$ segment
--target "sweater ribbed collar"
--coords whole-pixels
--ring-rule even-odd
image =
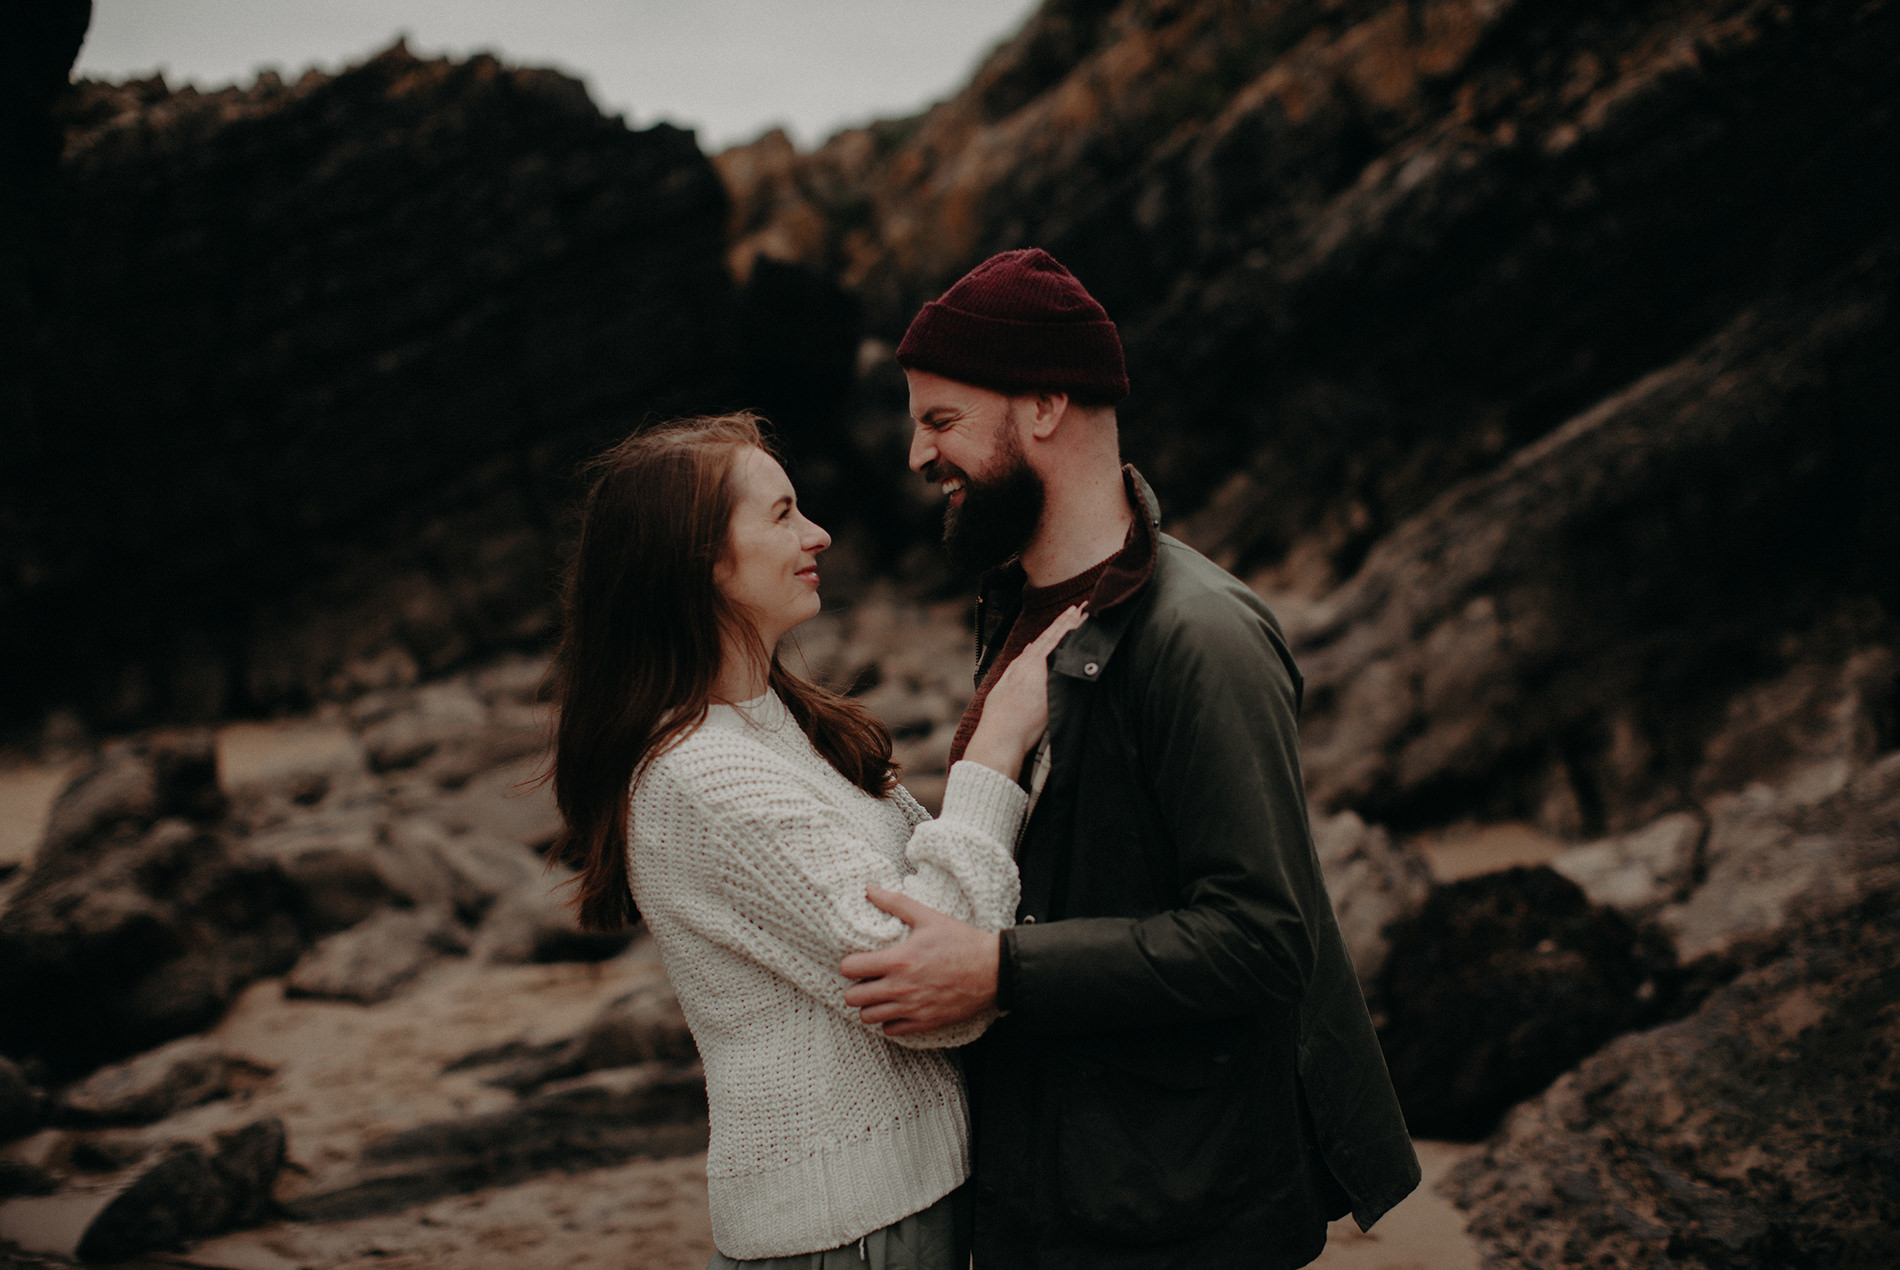
[[[778,733],[790,720],[790,712],[775,692],[769,689],[759,696],[736,703],[709,703],[707,710],[707,724],[739,730],[750,729]]]

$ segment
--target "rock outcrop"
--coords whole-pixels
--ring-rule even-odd
[[[1510,1106],[1537,1092],[1611,1038],[1663,1016],[1674,1003],[1676,963],[1665,941],[1613,912],[1591,905],[1577,887],[1550,870],[1517,868],[1440,886],[1416,915],[1401,922],[1389,934],[1391,949],[1377,987],[1381,1043],[1410,1128],[1418,1136],[1472,1140],[1485,1136]]]
[[[856,302],[792,265],[742,295],[724,269],[725,194],[690,134],[663,124],[636,132],[595,109],[578,80],[477,57],[465,62],[417,60],[399,44],[349,71],[204,94],[151,82],[76,85],[52,107],[63,152],[45,182],[46,215],[35,222],[30,414],[7,420],[8,518],[0,527],[0,602],[13,614],[0,645],[0,699],[11,726],[64,702],[117,727],[164,717],[211,717],[394,686],[500,649],[546,640],[567,513],[583,458],[648,417],[752,403],[784,415],[790,427],[818,427],[852,375]],[[797,382],[777,373],[797,357]]]
[[[1542,1270],[1605,1265],[1673,1265],[1701,1270],[1764,1265],[1873,1266],[1891,1263],[1900,1212],[1900,1173],[1893,1144],[1900,1139],[1900,1096],[1893,1057],[1900,1038],[1900,909],[1890,891],[1810,928],[1782,952],[1711,996],[1692,1016],[1619,1039],[1513,1113],[1482,1153],[1458,1168],[1447,1184],[1485,1245],[1487,1265]]]
[[[78,777],[52,813],[47,838],[27,878],[0,916],[0,1053],[41,1058],[60,1070],[82,1070],[211,1024],[243,984],[287,968],[306,942],[296,887],[278,869],[235,848],[212,811],[224,803],[215,781],[209,732],[156,735],[140,742],[114,744]]]
[[[1176,527],[1278,600],[1310,677],[1309,768],[1321,805],[1401,827],[1473,816],[1532,818],[1567,839],[1623,834],[1734,782],[1777,743],[1762,732],[1718,785],[1703,784],[1731,702],[1803,665],[1824,678],[1869,650],[1893,649],[1900,524],[1882,490],[1900,477],[1890,418],[1900,395],[1893,289],[1900,237],[1892,68],[1900,54],[1900,6],[1844,0],[1797,6],[1740,0],[1582,10],[1474,0],[1333,4],[1052,0],[951,99],[914,118],[843,133],[806,156],[775,135],[717,158],[733,196],[734,264],[781,257],[826,270],[865,297],[872,331],[893,340],[916,306],[989,251],[1031,243],[1051,247],[1103,300],[1122,328],[1136,392],[1122,411],[1125,448],[1156,482]],[[1891,686],[1875,693],[1876,752],[1893,744]]]

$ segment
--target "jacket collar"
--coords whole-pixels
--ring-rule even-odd
[[[1134,600],[1151,581],[1158,557],[1160,511],[1153,489],[1131,463],[1122,467],[1125,489],[1134,515],[1128,542],[1107,569],[1089,597],[1089,620],[1064,639],[1051,660],[1051,668],[1058,674],[1093,682],[1105,670],[1131,619]],[[986,661],[992,647],[1017,614],[1026,577],[1017,558],[985,573],[979,583],[978,624],[982,661]]]

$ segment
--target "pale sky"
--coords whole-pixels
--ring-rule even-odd
[[[784,125],[801,147],[811,147],[842,127],[913,112],[959,89],[984,54],[1019,28],[1040,0],[536,0],[94,0],[93,19],[74,74],[117,80],[162,71],[173,87],[189,82],[204,88],[249,82],[265,67],[291,79],[311,65],[333,71],[386,46],[401,32],[418,55],[493,52],[509,63],[558,67],[585,80],[597,105],[639,127],[663,119],[695,130],[709,152],[752,139],[773,125]]]

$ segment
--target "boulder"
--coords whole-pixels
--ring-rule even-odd
[[[539,1172],[597,1167],[633,1158],[683,1155],[705,1150],[707,1127],[703,1076],[697,1064],[648,1064],[591,1074],[548,1087],[508,1109],[399,1131],[366,1143],[354,1174],[329,1188],[300,1195],[287,1206],[293,1218],[306,1221],[333,1221],[399,1209],[436,1197],[507,1184]]]
[[[1874,1266],[1891,1264],[1900,1216],[1900,1072],[1892,1058],[1900,1049],[1900,892],[1888,891],[1802,930],[1780,954],[1717,991],[1686,1018],[1613,1041],[1539,1096],[1514,1110],[1482,1150],[1452,1171],[1446,1190],[1470,1215],[1470,1230],[1483,1242],[1486,1266],[1524,1270],[1665,1265],[1693,1270],[1754,1266]]]
[[[573,873],[558,867],[539,877],[532,886],[509,892],[498,899],[483,919],[470,954],[496,964],[544,963],[566,961],[601,961],[624,952],[637,935],[637,927],[613,932],[592,932],[580,930],[567,903],[567,888]]]
[[[489,711],[464,680],[451,680],[425,685],[413,691],[401,706],[392,708],[364,728],[363,740],[373,770],[381,772],[414,766],[444,746],[484,732]]]
[[[124,829],[41,859],[0,918],[0,1051],[43,1058],[59,1071],[84,1071],[208,1026],[246,982],[287,969],[306,944],[297,890],[277,868],[232,848],[218,833],[184,820],[166,818],[137,834]]]
[[[269,1118],[217,1136],[209,1145],[184,1140],[171,1143],[127,1176],[110,1185],[0,1203],[0,1238],[34,1251],[94,1261],[119,1261],[149,1251],[170,1249],[235,1226],[254,1222],[269,1211],[271,1189],[285,1161],[286,1139],[282,1122]]]
[[[266,814],[273,795],[303,807],[323,800],[336,786],[354,783],[367,769],[361,741],[338,720],[304,719],[232,723],[217,729],[218,785],[232,799],[251,803],[242,809],[253,821]]]
[[[527,892],[548,882],[545,865],[533,852],[521,844],[477,829],[456,833],[428,815],[412,815],[392,821],[387,832],[390,845],[429,861],[449,879],[448,897],[458,917],[472,925],[479,922],[501,896]]]
[[[286,995],[340,999],[371,1004],[391,998],[431,964],[445,955],[458,955],[467,951],[468,941],[464,932],[444,910],[386,910],[349,929],[326,937],[292,968],[285,982]]]
[[[345,929],[392,906],[432,907],[452,903],[458,880],[431,851],[385,829],[386,811],[375,790],[356,797],[330,800],[308,809],[297,809],[277,823],[252,833],[243,843],[250,854],[275,865],[298,890],[303,921],[314,932]]]
[[[523,1091],[593,1071],[656,1062],[685,1063],[697,1060],[697,1049],[672,986],[663,979],[607,1002],[579,1033],[565,1039],[536,1047],[512,1046],[494,1057],[511,1060],[505,1069],[488,1079],[490,1084]],[[455,1067],[487,1065],[490,1056],[477,1053],[457,1063]]]
[[[61,1113],[83,1122],[138,1123],[162,1120],[178,1111],[227,1096],[232,1090],[234,1075],[264,1071],[255,1063],[230,1055],[212,1041],[197,1037],[186,1037],[124,1062],[107,1066],[64,1090],[57,1101]]]
[[[1415,847],[1396,845],[1384,828],[1367,825],[1356,813],[1346,812],[1313,820],[1313,836],[1339,926],[1364,991],[1370,993],[1378,983],[1390,950],[1388,931],[1397,922],[1415,915],[1423,906],[1433,886],[1430,868]]]
[[[1867,766],[1843,784],[1832,774],[1817,782],[1798,779],[1783,789],[1760,784],[1711,799],[1703,879],[1687,897],[1660,910],[1658,920],[1674,942],[1682,961],[1730,957],[1758,944],[1775,942],[1802,925],[1858,903],[1863,896],[1900,879],[1900,751]]]
[[[1379,1038],[1409,1126],[1419,1136],[1472,1140],[1486,1135],[1509,1106],[1532,1095],[1612,1037],[1655,1020],[1675,1002],[1675,964],[1664,941],[1615,912],[1591,904],[1577,886],[1545,867],[1520,867],[1438,886],[1418,914],[1390,930],[1391,950],[1376,992],[1384,1016]]]
[[[1696,882],[1701,845],[1708,830],[1702,816],[1688,812],[1670,813],[1632,833],[1569,848],[1550,864],[1553,869],[1580,886],[1591,902],[1631,914],[1649,914],[1669,902],[1685,898]]]
[[[559,833],[561,822],[552,794],[551,783],[542,780],[547,766],[543,755],[533,754],[482,771],[450,790],[439,789],[433,783],[418,795],[399,795],[395,801],[401,810],[426,813],[455,833],[478,832],[513,841],[539,852],[549,847]]]
[[[113,829],[141,829],[166,816],[215,821],[227,807],[217,776],[215,735],[207,730],[158,731],[108,743],[68,781],[49,812],[40,850],[42,858],[57,855],[107,837]]]

